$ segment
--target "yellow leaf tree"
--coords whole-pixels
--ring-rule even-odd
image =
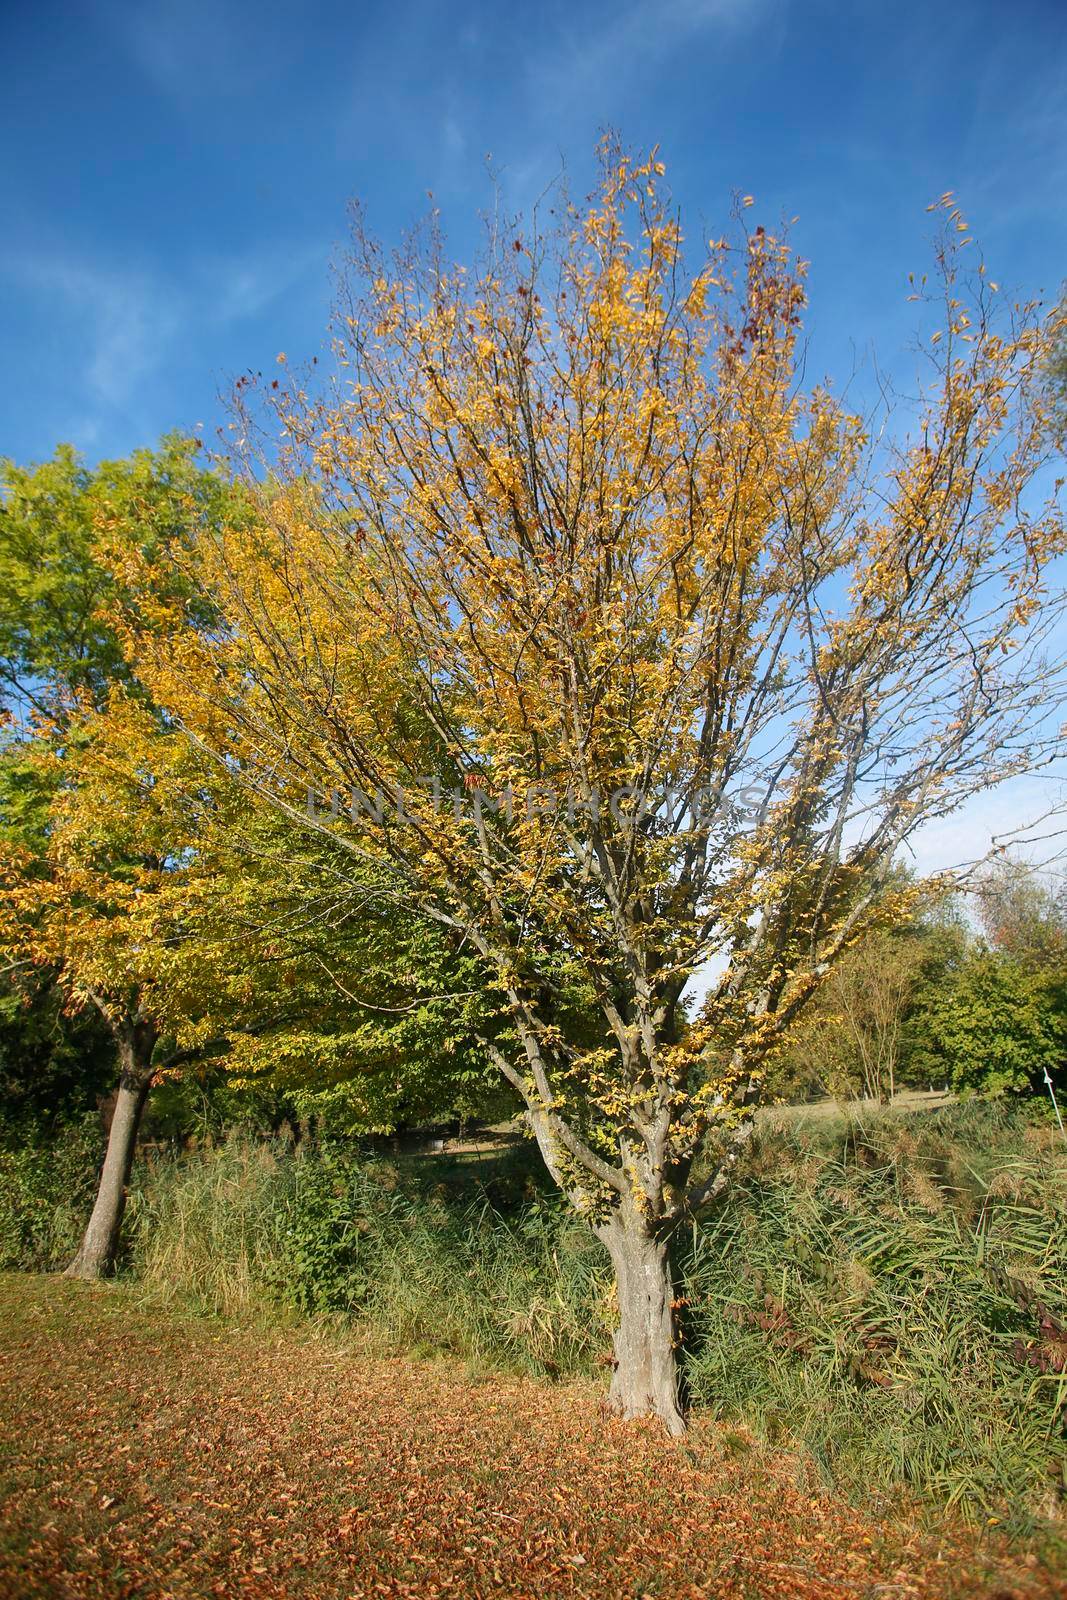
[[[91,470],[66,446],[52,460],[27,469],[0,461],[0,910],[0,944],[14,973],[31,967],[59,987],[67,1011],[97,1009],[116,1041],[118,1087],[99,1193],[84,1242],[71,1271],[96,1277],[114,1252],[137,1129],[153,1074],[167,990],[161,967],[174,945],[174,899],[190,842],[189,776],[170,784],[175,764],[191,767],[188,745],[167,733],[130,673],[109,614],[122,604],[122,570],[181,541],[189,528],[211,520],[232,488],[199,465],[197,444],[175,435],[122,461],[103,462]]]
[[[1053,328],[1028,307],[997,313],[998,296],[947,241],[939,253],[945,322],[928,356],[924,397],[874,430],[822,387],[805,389],[798,359],[804,265],[760,226],[699,250],[685,242],[657,160],[635,161],[607,143],[600,189],[584,212],[561,202],[548,229],[494,226],[477,272],[451,266],[433,229],[390,258],[359,232],[340,298],[333,373],[242,384],[236,428],[259,503],[258,518],[200,538],[187,571],[219,621],[210,631],[182,627],[147,600],[136,646],[154,695],[258,800],[388,873],[393,892],[483,959],[504,999],[483,1049],[521,1096],[548,1168],[611,1253],[620,1302],[611,1403],[626,1417],[652,1412],[680,1431],[669,1243],[680,1220],[724,1185],[749,1126],[765,1064],[850,941],[900,908],[895,853],[919,824],[1041,758],[1051,738],[1047,710],[1061,683],[1045,652],[1062,609],[1046,592],[1048,563],[1064,550],[1061,520],[1030,497],[1048,433],[1039,390]],[[687,1015],[685,986],[703,968],[715,975],[698,1017]]]
[[[116,688],[106,706],[68,719],[58,746],[40,739],[24,759],[39,769],[42,789],[51,793],[43,851],[13,840],[0,844],[0,951],[8,959],[53,972],[71,1012],[95,1008],[111,1032],[117,1052],[117,1087],[103,1167],[91,1218],[68,1275],[96,1279],[111,1265],[117,1245],[138,1129],[155,1075],[177,1064],[183,1051],[157,1048],[178,1023],[179,986],[174,970],[182,955],[186,918],[184,903],[197,869],[182,864],[197,826],[181,801],[190,786],[190,747],[179,735],[162,731],[154,714]]]

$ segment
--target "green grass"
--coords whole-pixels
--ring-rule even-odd
[[[476,1183],[446,1186],[427,1160],[417,1165],[370,1158],[346,1145],[324,1145],[296,1150],[234,1140],[201,1158],[159,1161],[146,1175],[132,1199],[130,1272],[150,1295],[163,1300],[183,1300],[226,1316],[282,1308],[323,1317],[356,1318],[391,1349],[441,1351],[512,1370],[555,1376],[588,1372],[610,1338],[607,1260],[588,1230],[567,1216],[560,1200],[528,1189],[524,1160],[501,1157],[490,1193]]]
[[[739,1192],[691,1238],[688,1280],[693,1351],[686,1371],[693,1401],[722,1417],[741,1420],[765,1438],[799,1444],[816,1460],[825,1480],[858,1496],[889,1498],[903,1486],[976,1519],[1008,1519],[1019,1533],[1062,1509],[1067,1479],[1064,1427],[1067,1397],[1067,1167],[1050,1130],[978,1105],[944,1110],[923,1122],[884,1115],[818,1129],[766,1128]]]

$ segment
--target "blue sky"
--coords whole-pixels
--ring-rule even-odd
[[[347,199],[365,200],[374,231],[390,239],[425,210],[432,189],[457,257],[470,255],[491,190],[485,159],[490,152],[509,205],[527,205],[565,160],[576,192],[586,191],[597,130],[610,123],[635,147],[659,143],[691,225],[721,232],[734,189],[756,195],[752,221],[798,216],[793,238],[812,265],[811,362],[840,379],[873,349],[891,370],[906,347],[914,308],[906,305],[906,271],[927,265],[932,222],[924,207],[945,189],[956,189],[996,278],[1021,289],[1055,291],[1067,268],[1067,0],[625,0],[612,4],[336,3],[273,4],[273,0],[0,0],[0,53],[7,66],[0,146],[0,345],[4,368],[0,452],[28,462],[67,438],[93,457],[124,452],[172,427],[218,426],[218,395],[242,369],[320,349],[329,301],[328,258],[345,233]]]
[[[432,190],[457,259],[472,255],[492,192],[487,156],[511,208],[527,207],[565,163],[574,193],[589,188],[597,132],[610,124],[635,148],[658,143],[693,233],[722,233],[735,191],[756,196],[749,222],[798,217],[792,238],[811,264],[808,375],[846,380],[853,368],[906,372],[916,307],[907,304],[907,273],[929,265],[933,221],[925,207],[945,190],[955,190],[997,280],[1023,293],[1055,293],[1067,271],[1067,0],[616,0],[616,4],[318,0],[282,6],[267,0],[0,0],[0,56],[8,70],[0,115],[0,351],[3,361],[0,452],[28,463],[68,439],[94,459],[153,442],[166,428],[202,426],[209,442],[224,415],[219,400],[238,372],[321,349],[330,298],[328,260],[345,237],[347,200],[364,200],[373,230],[389,241],[426,211]],[[1049,801],[1048,783],[1038,778],[1002,789],[919,837],[919,865],[948,865],[983,850],[991,833]]]

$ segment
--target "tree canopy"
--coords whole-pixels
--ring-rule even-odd
[[[1046,368],[1060,325],[1032,306],[1007,306],[974,257],[967,223],[946,199],[935,290],[917,291],[932,319],[920,400],[872,426],[823,386],[805,387],[800,359],[805,270],[783,237],[743,225],[699,251],[686,244],[658,159],[635,160],[606,142],[600,189],[585,210],[561,202],[548,227],[494,227],[477,271],[452,266],[433,227],[390,258],[358,229],[335,323],[336,374],[241,380],[234,431],[252,511],[141,567],[128,647],[155,701],[259,805],[347,853],[354,878],[369,871],[393,899],[482,960],[500,1004],[481,1030],[483,1051],[523,1100],[547,1164],[614,1256],[622,1313],[612,1399],[626,1413],[652,1408],[677,1427],[666,1245],[681,1216],[724,1181],[769,1060],[851,942],[908,904],[893,858],[916,827],[1047,755],[1063,668],[1048,656],[1064,603],[1049,590],[1049,566],[1065,549],[1061,517],[1037,496],[1050,445]],[[687,1016],[685,985],[709,961],[720,971],[697,1018]],[[213,626],[189,628],[180,592],[196,594]],[[709,1179],[693,1170],[710,1137],[723,1155]]]

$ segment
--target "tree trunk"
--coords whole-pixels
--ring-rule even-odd
[[[65,1276],[90,1280],[100,1279],[114,1263],[125,1206],[137,1135],[151,1082],[151,1045],[145,1050],[143,1041],[123,1041],[120,1045],[121,1075],[98,1189],[92,1213],[77,1254],[66,1270]]]
[[[609,1405],[626,1419],[654,1415],[661,1419],[671,1434],[680,1435],[687,1429],[679,1404],[673,1308],[673,1287],[667,1238],[658,1235],[626,1205],[609,1220],[595,1230],[609,1251],[615,1269],[620,1322],[614,1337],[615,1367],[609,1392]]]

